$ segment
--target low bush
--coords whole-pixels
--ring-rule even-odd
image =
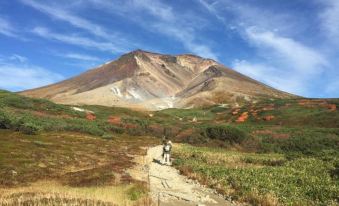
[[[90,134],[92,135],[101,136],[105,133],[104,129],[99,126],[96,122],[90,122],[86,120],[82,119],[73,119],[68,121],[67,122],[67,123],[64,129],[64,130],[69,131],[81,132]]]
[[[108,133],[104,133],[102,136],[103,139],[110,140],[114,139],[114,136],[113,135]]]
[[[112,125],[106,125],[105,128],[105,130],[110,131],[117,134],[121,134],[124,133],[124,129],[123,128]]]
[[[33,109],[34,107],[34,105],[30,98],[25,97],[9,93],[8,94],[4,96],[6,97],[0,99],[3,104],[7,106],[24,109]]]
[[[2,110],[0,110],[0,129],[7,129],[11,128],[12,122],[9,114],[6,112]]]
[[[149,124],[148,120],[146,119],[141,119],[136,117],[132,118],[128,117],[128,118],[126,117],[124,118],[122,118],[122,122],[126,124],[135,124],[140,126],[141,128],[146,129],[148,128]]]
[[[260,147],[262,152],[276,152],[288,154],[294,156],[298,154],[307,155],[318,156],[325,153],[339,151],[339,138],[332,136],[314,136],[310,135],[308,136],[294,136],[290,138],[285,139],[265,138],[263,139]]]
[[[138,184],[137,184],[133,186],[127,191],[128,197],[130,200],[135,201],[139,199],[143,196],[147,194],[147,189],[144,185]]]
[[[331,171],[330,173],[332,178],[338,181],[339,181],[339,160],[337,160],[334,165],[334,167]]]
[[[213,139],[222,140],[220,141],[226,142],[230,144],[239,144],[243,142],[248,137],[246,133],[234,127],[226,125],[219,125],[217,126],[208,126],[202,129],[202,133],[201,131],[202,136],[207,137],[205,138]]]
[[[229,108],[227,108],[219,106],[216,106],[210,109],[210,111],[214,113],[225,112],[229,110]]]
[[[35,135],[39,133],[42,129],[42,127],[41,126],[31,122],[26,122],[24,123],[20,126],[19,131],[20,131],[25,134],[31,135]]]
[[[335,155],[332,160],[325,161],[318,157],[301,157],[291,160],[285,159],[283,154],[265,154],[245,153],[212,148],[196,147],[182,145],[177,147],[174,154],[176,158],[174,165],[182,172],[189,177],[194,178],[207,185],[213,187],[225,195],[230,196],[236,200],[249,202],[254,205],[338,205],[338,161]],[[275,198],[266,198],[271,196]]]
[[[0,111],[0,128],[3,129],[11,129],[19,131],[25,134],[32,135],[37,134],[44,128],[38,123],[37,119],[36,119],[31,116],[27,114],[23,114],[19,116],[12,114],[9,113],[5,111]]]

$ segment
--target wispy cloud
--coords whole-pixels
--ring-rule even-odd
[[[326,35],[330,38],[330,40],[338,44],[339,44],[339,38],[338,40],[339,32],[339,1],[337,0],[321,0],[323,1],[318,1],[322,3],[321,4],[325,5],[325,9],[321,12],[319,16],[322,23],[321,25],[324,30]]]
[[[58,7],[56,3],[43,1],[44,3],[40,1],[32,0],[21,0],[23,3],[36,9],[52,17],[69,23],[74,26],[85,30],[97,36],[102,37],[106,39],[114,39],[118,37],[118,35],[114,33],[110,33],[106,31],[106,29],[97,24],[94,23],[86,19],[80,17],[64,9]]]
[[[33,88],[43,86],[49,84],[54,83],[63,79],[64,77],[58,73],[52,72],[41,67],[33,65],[27,63],[27,58],[25,61],[21,61],[22,59],[15,57],[23,57],[19,55],[14,55],[7,58],[3,58],[0,62],[0,88],[12,91],[19,91]]]
[[[285,71],[281,70],[277,70],[277,68],[263,62],[251,62],[244,60],[235,60],[232,64],[232,68],[242,73],[260,81],[277,89],[284,90],[282,91],[292,92],[296,94],[303,94],[307,92],[307,91],[303,85],[305,82],[300,79],[298,75],[290,74],[288,75]]]
[[[0,18],[0,34],[11,37],[16,37],[17,35],[15,34],[15,30],[12,26],[9,21],[1,17]]]
[[[119,53],[126,52],[126,50],[119,47],[109,42],[100,42],[84,37],[79,36],[72,34],[68,35],[66,34],[62,34],[49,31],[47,28],[41,27],[35,27],[32,31],[33,33],[38,35],[41,37],[48,39],[57,40],[66,43],[82,47],[88,48],[92,48],[97,50],[113,52],[114,53]]]
[[[234,60],[232,66],[238,71],[282,90],[301,95],[309,95],[312,81],[316,77],[323,72],[329,64],[326,57],[316,48],[306,45],[292,37],[297,28],[294,24],[290,24],[292,17],[287,14],[274,13],[263,8],[241,2],[221,0],[210,3],[205,0],[200,0],[201,5],[205,7],[210,13],[214,15],[227,27],[234,25],[237,32],[248,44],[256,50],[256,55],[249,60]],[[231,20],[225,18],[222,13],[226,10],[234,16]]]
[[[175,13],[174,9],[168,5],[161,2],[157,0],[142,0],[133,2],[139,2],[134,5],[139,6],[140,10],[141,9],[156,17],[156,21],[152,20],[151,27],[149,28],[155,29],[159,32],[170,37],[174,37],[175,38],[182,43],[185,48],[194,53],[200,55],[204,57],[211,58],[217,60],[217,53],[213,52],[209,45],[197,42],[197,30],[196,26],[200,27],[199,23],[194,23],[198,19],[198,15],[194,16],[194,14],[186,15],[182,15],[179,13]]]
[[[218,60],[217,53],[216,55],[208,45],[196,43],[195,37],[191,34],[193,33],[186,30],[181,29],[183,28],[173,26],[169,26],[167,25],[169,24],[160,23],[152,25],[152,28],[157,29],[155,30],[160,31],[163,33],[169,36],[174,37],[182,43],[186,49],[187,49],[195,54],[199,55],[206,58],[212,58],[210,59]]]
[[[58,20],[66,22],[75,27],[82,29],[95,36],[102,39],[106,42],[110,42],[104,44],[110,44],[109,48],[110,47],[114,48],[113,51],[118,53],[125,52],[138,45],[135,41],[133,41],[126,39],[125,35],[121,34],[117,32],[113,32],[102,26],[89,20],[79,16],[73,12],[69,9],[64,8],[60,6],[60,2],[43,1],[31,0],[21,0],[24,4],[29,6],[40,11],[40,12],[44,13],[54,19],[58,19]],[[86,4],[86,2],[81,2],[81,4]]]
[[[97,57],[83,54],[73,53],[69,53],[62,55],[63,54],[59,55],[60,56],[71,59],[86,61],[100,61],[101,59]]]
[[[324,69],[327,64],[327,60],[323,57],[321,53],[294,40],[295,39],[279,36],[278,34],[268,31],[260,31],[253,27],[251,27],[246,29],[246,33],[248,38],[248,41],[264,51],[266,55],[273,56],[275,61],[279,61],[282,63],[288,64],[296,70],[305,74],[314,74]]]
[[[138,25],[151,32],[164,35],[176,40],[182,44],[184,48],[193,53],[207,58],[218,59],[218,55],[213,50],[199,34],[199,30],[202,26],[203,21],[198,14],[187,12],[184,14],[177,11],[171,6],[164,1],[156,0],[128,0],[123,2],[107,1],[90,0],[91,3],[98,8],[115,14],[118,13],[123,16],[132,20],[133,21],[137,21]]]
[[[14,54],[8,58],[13,61],[17,61],[22,63],[27,62],[28,59],[25,57],[17,54]]]
[[[160,1],[156,0],[133,0],[132,2],[135,6],[143,9],[152,15],[153,15],[165,21],[171,22],[169,21],[175,21],[175,17],[176,18],[173,10],[170,6],[165,4]]]
[[[339,94],[339,83],[338,78],[339,80],[339,74],[338,74],[336,75],[335,75],[329,78],[327,82],[327,85],[325,85],[325,92],[327,96],[335,97],[338,98]]]

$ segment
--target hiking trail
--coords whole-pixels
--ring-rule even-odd
[[[143,175],[141,175],[131,171],[132,175],[139,178],[149,182],[150,192],[152,198],[156,205],[165,206],[235,206],[235,204],[219,195],[213,190],[205,187],[190,179],[180,174],[178,170],[170,166],[164,165],[161,164],[162,157],[162,145],[148,148],[146,156],[142,157],[139,162],[143,162],[143,164],[139,164],[140,169],[134,168],[134,170],[144,170]]]

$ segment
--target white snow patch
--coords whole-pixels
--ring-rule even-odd
[[[163,102],[159,103],[155,103],[151,104],[158,110],[161,110],[170,108],[174,108],[175,103],[177,100],[177,98],[173,96],[169,96],[171,97],[166,97],[159,99]]]
[[[73,110],[82,112],[93,113],[94,115],[94,112],[90,110],[87,110],[82,108],[76,107],[72,107]]]
[[[85,112],[85,109],[80,108],[76,107],[72,107],[72,109],[76,111]]]
[[[133,88],[129,89],[131,90],[127,90],[127,91],[131,97],[137,100],[143,100],[144,99],[141,94],[138,93],[137,89]]]
[[[103,64],[106,65],[112,62],[113,61],[109,61],[105,63]]]
[[[229,106],[229,104],[220,104],[217,106],[224,108],[230,107]]]
[[[119,97],[123,97],[123,95],[121,93],[120,89],[117,87],[112,87],[111,90],[113,93],[115,95]]]
[[[114,61],[109,61],[105,63],[98,66],[97,68],[101,67],[110,63]]]
[[[162,100],[166,105],[167,108],[173,108],[174,106],[174,102],[175,104],[176,98],[173,96],[169,97],[162,98]]]

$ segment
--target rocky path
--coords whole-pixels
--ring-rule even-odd
[[[149,171],[149,178],[151,195],[154,201],[161,206],[194,206],[198,205],[205,206],[222,206],[233,205],[232,203],[217,195],[215,193],[213,190],[206,188],[183,176],[179,174],[178,170],[170,166],[167,166],[160,164],[162,151],[162,146],[157,146],[149,149],[147,153],[146,160]]]

